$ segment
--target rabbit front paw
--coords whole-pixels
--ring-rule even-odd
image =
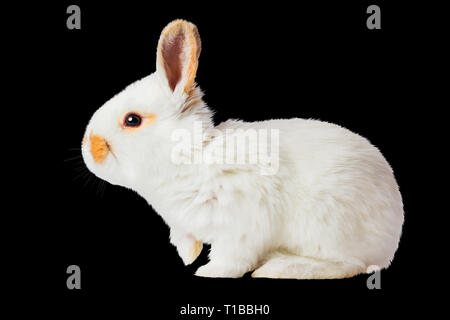
[[[203,242],[197,240],[191,236],[186,236],[177,246],[177,250],[179,255],[183,261],[184,265],[188,265],[194,262],[200,254],[202,250],[203,246]]]

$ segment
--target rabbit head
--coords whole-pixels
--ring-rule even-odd
[[[182,128],[191,129],[194,121],[200,121],[207,125],[211,125],[211,113],[202,100],[202,94],[194,81],[196,74],[201,46],[200,38],[196,26],[183,20],[175,20],[165,27],[161,34],[157,49],[156,72],[132,84],[108,101],[94,113],[87,127],[82,145],[82,156],[89,170],[99,177],[111,183],[133,188],[139,179],[150,179],[152,175],[167,169],[170,164],[170,154],[174,143],[171,138],[173,131]]]

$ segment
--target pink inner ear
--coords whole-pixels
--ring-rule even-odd
[[[163,42],[161,50],[162,55],[164,63],[164,67],[170,88],[173,92],[176,86],[180,80],[182,75],[182,59],[181,55],[183,51],[183,43],[185,39],[185,35],[182,30],[179,30],[177,34],[172,37],[167,37]]]

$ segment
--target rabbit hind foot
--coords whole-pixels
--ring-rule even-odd
[[[317,259],[315,258],[292,255],[281,253],[275,253],[262,265],[251,274],[252,278],[303,279],[336,279],[352,277],[365,271],[364,267],[358,264],[353,264],[345,262],[337,262]]]

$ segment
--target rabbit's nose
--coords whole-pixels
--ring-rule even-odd
[[[90,147],[91,153],[93,157],[94,162],[98,164],[102,164],[111,150],[110,145],[107,141],[106,139],[99,135],[95,135],[91,134],[89,138],[90,140]]]

